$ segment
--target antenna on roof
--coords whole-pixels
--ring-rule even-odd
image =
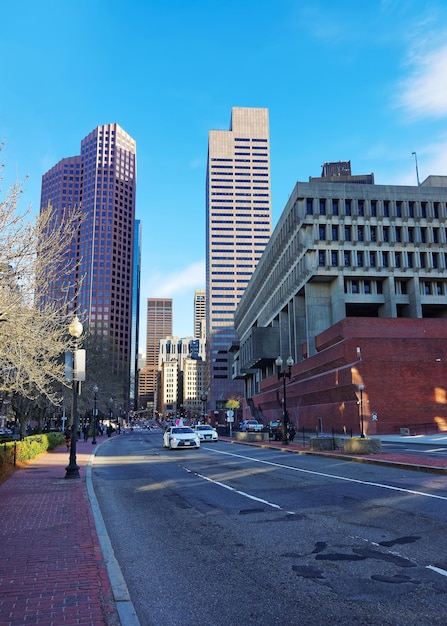
[[[412,154],[415,158],[416,173],[417,179],[417,185],[420,186],[419,176],[418,169],[417,153],[416,152],[412,152]]]

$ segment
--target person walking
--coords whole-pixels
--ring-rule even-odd
[[[82,432],[83,432],[83,437],[85,442],[87,442],[89,437],[89,426],[86,422],[86,424],[84,424]]]
[[[70,450],[71,440],[71,426],[68,426],[65,431],[64,436],[65,434],[65,443],[68,451]]]
[[[288,438],[290,443],[293,443],[293,441],[295,437],[296,432],[294,427],[292,423],[289,423],[288,428]]]

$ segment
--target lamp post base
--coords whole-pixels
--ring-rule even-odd
[[[65,468],[66,472],[65,479],[80,479],[79,469],[80,469],[78,465],[76,464],[70,464]]]

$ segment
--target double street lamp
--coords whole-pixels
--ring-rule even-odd
[[[97,421],[97,416],[98,412],[97,407],[97,400],[98,386],[95,384],[92,389],[92,390],[94,394],[94,400],[93,421],[93,434],[92,445],[96,445]]]
[[[79,391],[79,382],[85,380],[85,350],[78,349],[78,343],[83,331],[83,326],[76,315],[68,327],[69,333],[75,340],[75,346],[73,352],[66,352],[66,377],[72,381],[71,433],[69,464],[66,468],[66,473],[65,478],[68,479],[80,478],[76,457],[76,450],[79,425],[79,421],[77,409],[77,398]]]
[[[287,430],[288,418],[286,396],[286,379],[291,379],[291,369],[294,364],[293,357],[289,356],[286,362],[287,366],[287,370],[285,369],[281,371],[283,364],[282,356],[278,356],[275,362],[277,369],[278,380],[283,379],[283,401],[282,424],[282,444],[287,446],[288,442],[288,437]]]

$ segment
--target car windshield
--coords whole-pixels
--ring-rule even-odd
[[[208,425],[200,425],[202,426],[197,426],[197,430],[212,430],[212,427]]]
[[[176,427],[172,429],[172,432],[175,434],[184,434],[193,433],[192,429],[188,427]]]

